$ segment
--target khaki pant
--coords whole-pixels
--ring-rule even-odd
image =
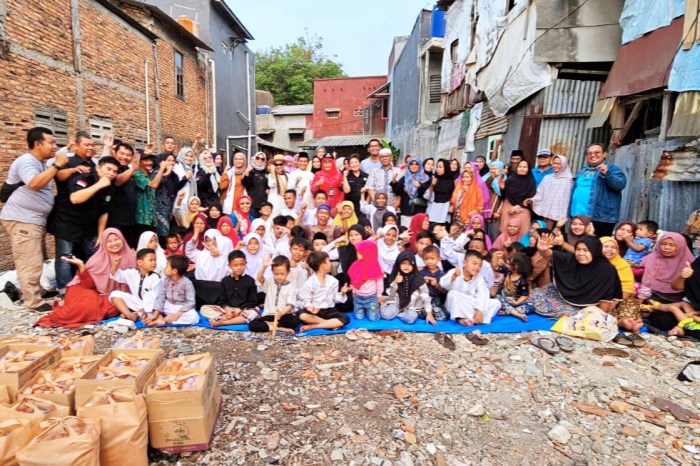
[[[45,234],[45,227],[33,224],[3,220],[2,224],[11,241],[14,264],[24,300],[24,306],[31,308],[35,308],[45,303],[41,296],[42,292],[40,281],[43,270],[43,246]]]

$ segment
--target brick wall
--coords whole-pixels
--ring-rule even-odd
[[[152,40],[93,0],[81,0],[79,6],[80,19],[81,73],[75,73],[73,59],[70,0],[6,0],[7,11],[5,40],[10,42],[10,52],[0,57],[0,184],[4,181],[11,162],[26,151],[26,130],[35,126],[34,111],[38,107],[66,112],[70,136],[78,129],[89,129],[89,119],[97,115],[112,122],[114,136],[132,142],[137,137],[146,137],[145,61],[149,68],[151,141],[156,142],[158,134],[172,134],[179,142],[188,143],[197,132],[205,133],[211,124],[207,102],[209,74],[205,68],[198,68],[196,52],[190,44],[177,42],[172,31],[157,28],[159,23],[142,10],[134,9],[128,13],[157,34],[156,44],[158,51],[157,80]],[[174,84],[174,52],[176,48],[185,56],[185,100],[176,98]],[[0,234],[0,271],[13,268],[9,243],[3,230]],[[52,240],[49,236],[49,257],[53,257]],[[160,101],[156,100],[156,82],[159,86]],[[83,110],[81,119],[78,102],[81,97]],[[78,94],[78,80],[82,86],[82,94]],[[157,117],[158,105],[160,110],[160,121]]]

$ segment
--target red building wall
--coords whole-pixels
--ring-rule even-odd
[[[351,135],[362,134],[363,128],[363,108],[376,99],[367,99],[366,96],[387,82],[387,76],[369,76],[367,77],[358,77],[323,79],[314,81],[314,113],[313,118],[314,138],[337,135]],[[339,117],[328,117],[327,109],[340,109]],[[385,123],[374,133],[385,134]]]

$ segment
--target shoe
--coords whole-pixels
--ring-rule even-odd
[[[48,299],[56,297],[59,295],[59,291],[57,290],[53,290],[49,291],[45,291],[42,295],[41,297],[44,299]]]
[[[48,303],[45,303],[35,308],[32,308],[33,311],[38,312],[49,312],[53,310],[53,306],[52,305]]]
[[[18,289],[12,282],[8,281],[7,281],[2,291],[3,292],[9,297],[12,302],[17,302],[20,298],[20,294]]]

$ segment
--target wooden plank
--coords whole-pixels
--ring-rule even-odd
[[[665,93],[663,97],[662,104],[662,111],[660,128],[659,141],[665,141],[667,136],[668,131],[670,124],[672,111],[671,106],[671,93]]]
[[[631,127],[639,115],[643,105],[642,101],[636,103],[629,116],[626,120],[624,125],[620,132],[619,141],[623,141],[626,135],[630,131]]]
[[[686,0],[686,3],[682,37],[683,37],[683,50],[687,50],[691,49],[696,39],[700,39],[697,34],[698,9],[700,5],[700,0]]]

